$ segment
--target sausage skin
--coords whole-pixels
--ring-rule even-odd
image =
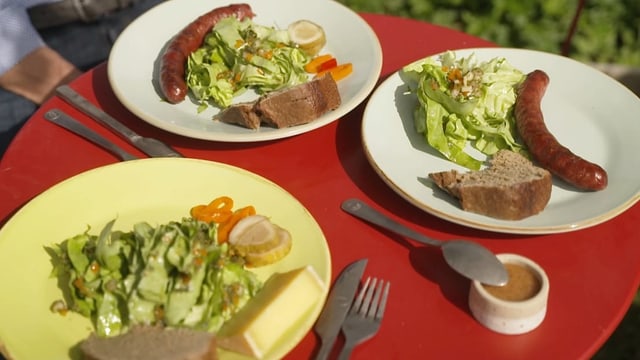
[[[231,16],[235,16],[240,20],[247,18],[251,18],[255,15],[248,4],[232,4],[227,6],[216,8],[200,16],[179,32],[170,42],[162,55],[160,65],[160,87],[163,95],[168,102],[175,104],[184,100],[188,91],[185,78],[185,72],[186,62],[190,54],[201,46],[205,37],[220,19]]]
[[[533,159],[541,166],[573,186],[583,190],[596,191],[606,188],[608,181],[607,173],[603,168],[576,155],[567,148],[559,143],[546,127],[541,107],[541,102],[549,81],[548,75],[543,70],[535,70],[527,75],[519,89],[514,108],[514,112],[517,130]]]

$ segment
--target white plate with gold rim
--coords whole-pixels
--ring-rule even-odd
[[[281,129],[265,127],[255,130],[211,120],[220,110],[212,105],[202,113],[197,113],[198,104],[188,98],[179,104],[171,104],[163,100],[158,90],[158,63],[163,49],[171,38],[197,17],[215,8],[228,5],[225,1],[174,0],[161,3],[135,20],[123,31],[114,44],[109,57],[107,67],[108,79],[119,101],[134,114],[150,124],[169,132],[193,138],[226,142],[247,142],[271,140],[293,136],[317,129],[342,117],[366,99],[373,89],[380,75],[382,64],[382,51],[378,38],[370,26],[356,13],[337,1],[319,0],[274,0],[268,1],[246,0],[256,15],[253,19],[257,24],[285,28],[292,22],[302,19],[310,20],[322,26],[328,42],[321,53],[330,53],[341,63],[353,63],[353,73],[338,82],[342,103],[337,109],[324,114],[310,123]],[[254,92],[248,91],[233,102],[249,101],[258,97]]]
[[[501,48],[476,48],[455,51],[458,59],[474,53],[479,61],[486,61],[496,57],[504,57],[513,65],[526,73],[539,68],[549,74],[550,82],[541,104],[547,126],[560,142],[577,154],[604,167],[608,174],[609,184],[605,190],[594,192],[578,191],[555,178],[550,201],[544,211],[534,216],[518,221],[501,220],[463,211],[454,199],[446,195],[427,179],[428,173],[456,169],[463,172],[468,170],[442,158],[413,128],[413,110],[418,102],[415,96],[407,92],[407,86],[397,72],[389,77],[373,93],[365,109],[362,127],[362,138],[367,158],[381,178],[398,194],[417,207],[433,215],[452,222],[474,228],[505,233],[534,234],[567,232],[596,225],[612,218],[635,204],[640,197],[640,156],[640,143],[636,138],[640,131],[640,99],[622,84],[592,67],[566,57],[532,50]]]

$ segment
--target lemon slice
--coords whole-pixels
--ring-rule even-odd
[[[252,252],[245,254],[244,258],[247,266],[250,267],[258,267],[268,265],[277,262],[286,256],[290,251],[292,247],[292,239],[290,233],[286,230],[274,224],[277,235],[276,237],[278,241],[277,245],[269,250],[257,252]]]
[[[269,218],[261,215],[253,215],[241,219],[233,228],[229,234],[229,243],[234,254],[243,258],[248,267],[258,267],[268,265],[278,261],[284,257],[290,252],[292,245],[292,239],[290,233],[279,226],[272,223]]]
[[[232,229],[229,234],[229,243],[237,254],[243,257],[249,253],[266,251],[278,246],[279,242],[275,227],[267,217],[260,215],[253,215],[241,219]]]
[[[292,23],[288,26],[288,32],[291,40],[299,46],[306,53],[311,56],[317,55],[321,49],[326,45],[326,37],[323,28],[317,24],[308,20],[299,20]]]

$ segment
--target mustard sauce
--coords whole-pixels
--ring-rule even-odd
[[[495,297],[503,300],[512,301],[523,301],[533,297],[541,290],[541,281],[529,268],[522,265],[510,263],[504,263],[509,276],[509,281],[503,286],[482,285],[487,291]]]

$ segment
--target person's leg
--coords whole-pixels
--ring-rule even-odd
[[[37,108],[36,104],[20,96],[0,88],[0,158],[14,137],[26,121]]]
[[[73,23],[42,31],[41,35],[46,43],[81,70],[86,71],[107,59],[112,46],[119,35],[130,23],[143,13],[164,0],[143,0],[135,3],[130,7],[108,15],[94,23]]]
[[[106,16],[102,19],[93,23],[76,23],[64,25],[53,28],[42,30],[41,35],[47,45],[59,53],[82,71],[86,71],[99,64],[107,59],[112,46],[116,39],[129,23],[152,7],[162,2],[164,0],[141,0],[130,7]],[[33,113],[37,109],[37,105],[13,93],[0,89],[0,158],[4,152],[15,135],[25,122]]]

